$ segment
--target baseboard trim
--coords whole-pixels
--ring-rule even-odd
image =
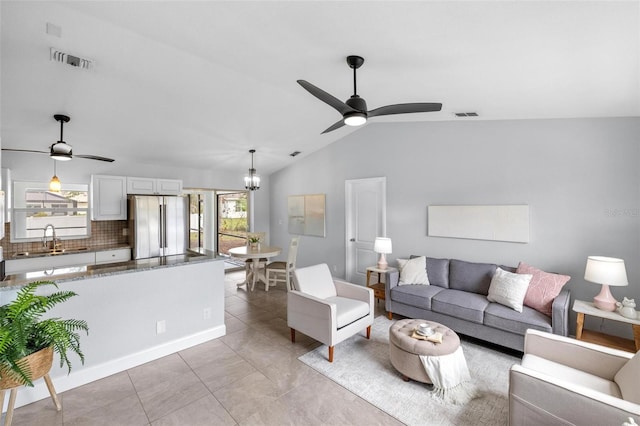
[[[63,392],[109,376],[174,353],[223,336],[227,333],[225,324],[213,328],[162,344],[157,346],[88,368],[77,368],[67,376],[53,378],[54,383],[57,393]],[[33,388],[21,387],[18,392],[15,406],[18,407],[51,397],[43,380],[38,380]],[[7,398],[1,412],[6,412]]]

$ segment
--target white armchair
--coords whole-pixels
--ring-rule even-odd
[[[374,317],[373,291],[368,288],[332,278],[329,267],[325,264],[311,266],[294,270],[294,289],[288,292],[287,315],[288,325],[291,329],[291,340],[295,344],[295,331],[299,331],[329,346],[329,362],[333,362],[334,345],[365,329],[367,339],[370,339],[370,332]]]
[[[509,396],[509,425],[621,425],[630,418],[640,420],[640,353],[634,354],[557,335],[529,329],[525,336],[524,354],[521,365],[513,365],[510,371]]]

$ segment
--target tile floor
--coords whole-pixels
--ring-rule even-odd
[[[244,271],[227,273],[225,279],[225,323],[228,331],[225,336],[60,394],[63,410],[58,413],[49,398],[17,409],[14,415],[13,426],[122,425],[271,425],[318,425],[322,424],[345,425],[400,425],[398,421],[300,362],[298,357],[320,344],[298,332],[296,344],[290,343],[290,332],[286,322],[286,291],[282,283],[265,293],[263,284],[248,294],[244,287],[237,289],[236,284],[244,279]],[[376,315],[384,315],[383,304],[378,304]],[[336,346],[336,357],[340,357],[340,348]]]

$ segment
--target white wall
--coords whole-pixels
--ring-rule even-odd
[[[415,123],[372,123],[289,167],[271,175],[271,222],[272,242],[284,246],[288,244],[287,219],[287,195],[310,193],[327,193],[327,238],[302,237],[298,255],[298,266],[324,262],[337,266],[338,276],[344,276],[345,252],[344,182],[348,179],[387,176],[387,235],[392,238],[394,251],[388,259],[418,254],[516,266],[521,260],[538,267],[573,276],[568,285],[574,298],[589,300],[599,291],[599,286],[582,280],[587,255],[606,255],[625,259],[630,283],[628,287],[612,288],[613,295],[620,298],[624,295],[640,299],[640,180],[638,168],[640,157],[640,119],[636,118],[604,119],[431,122]],[[531,241],[527,244],[427,237],[427,206],[431,204],[526,204],[530,206]],[[617,328],[606,323],[603,330]],[[628,334],[626,330],[613,332]]]

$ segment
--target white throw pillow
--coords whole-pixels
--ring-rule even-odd
[[[638,387],[638,377],[640,377],[640,352],[637,352],[618,372],[614,377],[614,381],[619,387],[624,400],[632,402],[636,404],[640,404],[640,387]]]
[[[422,256],[411,259],[397,259],[400,272],[400,277],[398,285],[406,285],[415,284],[428,285],[430,284],[428,279],[426,267],[426,257]]]
[[[500,268],[497,268],[490,285],[487,297],[489,301],[501,304],[511,308],[518,312],[522,312],[523,308],[523,302],[530,282],[533,276],[532,274],[518,274],[505,271]]]

